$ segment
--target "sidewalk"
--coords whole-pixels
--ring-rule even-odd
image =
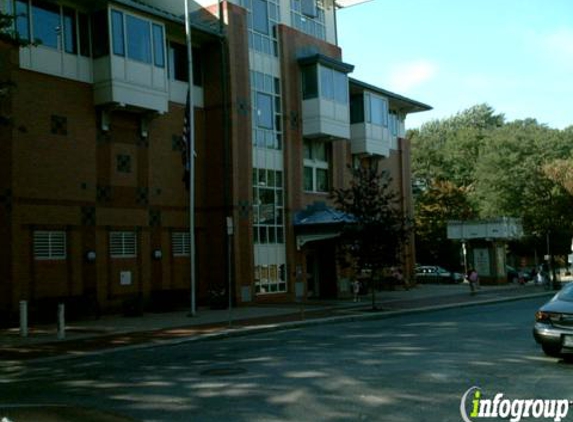
[[[97,320],[76,321],[66,324],[65,340],[57,340],[56,324],[30,327],[28,338],[21,338],[18,327],[0,330],[0,362],[9,363],[39,359],[56,359],[129,347],[138,347],[213,338],[221,336],[242,335],[253,332],[281,329],[308,324],[320,324],[361,319],[386,318],[408,312],[419,312],[423,311],[540,296],[550,297],[554,292],[546,291],[541,286],[525,285],[484,286],[476,295],[470,295],[468,285],[419,285],[410,290],[384,291],[377,293],[377,311],[372,311],[371,296],[363,296],[360,303],[349,300],[336,300],[312,301],[303,304],[267,305],[256,305],[228,310],[197,309],[197,316],[190,317],[186,311],[155,314],[149,313],[139,317],[107,316]]]

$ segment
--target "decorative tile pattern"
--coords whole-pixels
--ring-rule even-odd
[[[81,208],[81,212],[82,224],[84,226],[92,227],[96,225],[96,208],[91,206],[86,206]]]
[[[239,218],[244,219],[249,219],[252,208],[248,201],[238,201],[239,209]]]
[[[139,187],[137,188],[136,197],[136,201],[138,205],[148,205],[149,201],[149,189],[145,187]]]
[[[117,171],[123,173],[131,173],[131,156],[121,154],[116,156],[117,164]]]
[[[161,226],[161,211],[159,210],[150,209],[149,212],[149,226],[152,227],[157,227]]]
[[[298,129],[300,122],[300,118],[298,112],[294,111],[291,111],[289,116],[290,124],[291,129],[295,130]]]
[[[63,116],[52,115],[51,118],[51,133],[57,135],[64,135],[64,136],[68,134],[68,129],[67,118]]]

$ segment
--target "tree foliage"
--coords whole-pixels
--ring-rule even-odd
[[[340,239],[341,255],[344,259],[348,257],[356,272],[360,274],[366,270],[371,276],[371,282],[375,277],[380,278],[383,269],[400,265],[400,250],[408,240],[411,224],[404,215],[401,208],[398,194],[392,187],[392,179],[387,171],[379,171],[376,165],[351,169],[352,179],[349,187],[336,189],[333,193],[334,200],[338,210],[350,216],[352,221],[344,225]],[[373,308],[375,305],[375,291],[371,288]]]
[[[415,231],[419,262],[446,262],[455,260],[458,251],[446,238],[448,220],[466,220],[474,218],[476,214],[468,199],[468,187],[459,187],[449,181],[434,181],[418,196],[415,206]]]
[[[459,189],[459,193],[465,197],[465,203],[473,209],[475,218],[507,216],[522,218],[526,232],[530,235],[540,237],[549,232],[554,233],[573,230],[568,213],[571,208],[573,195],[573,126],[562,131],[549,128],[533,119],[529,119],[506,122],[503,115],[497,114],[489,105],[482,104],[464,111],[450,118],[427,123],[418,130],[410,132],[413,149],[413,177],[420,185],[430,187],[417,196],[416,230],[418,235],[417,250],[421,254],[428,252],[427,237],[445,227],[445,220],[456,214],[455,210],[446,211],[445,208],[456,206],[444,200],[442,209],[436,209],[432,221],[425,216],[428,212],[427,201],[442,201],[434,191],[438,187],[450,186],[450,190]]]

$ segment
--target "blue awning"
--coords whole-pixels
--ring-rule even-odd
[[[328,206],[325,203],[317,202],[310,205],[305,209],[297,212],[294,216],[294,227],[301,227],[320,226],[327,225],[339,225],[347,223],[351,223],[355,221],[353,216],[337,210]]]

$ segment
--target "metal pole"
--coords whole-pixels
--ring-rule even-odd
[[[57,337],[60,341],[61,340],[65,339],[65,305],[61,303],[59,305],[58,303],[57,318]]]
[[[234,231],[233,221],[232,217],[226,217],[227,228],[228,244],[227,248],[228,252],[228,324],[230,328],[232,325],[232,238]]]
[[[27,301],[23,300],[19,302],[20,316],[20,336],[23,337],[28,337],[28,310]]]
[[[194,121],[193,84],[193,68],[191,30],[189,12],[189,5],[188,0],[185,0],[185,26],[188,61],[188,71],[189,85],[188,94],[189,114],[187,132],[188,130],[189,180],[189,224],[190,246],[190,302],[190,316],[196,316],[196,308],[195,287],[196,283],[195,276],[196,269],[195,260],[195,182],[195,144]]]

